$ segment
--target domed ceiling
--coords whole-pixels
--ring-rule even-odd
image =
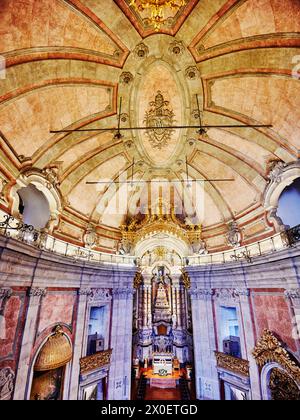
[[[121,238],[120,227],[127,217],[144,212],[149,201],[149,184],[135,181],[175,180],[173,198],[176,209],[183,203],[183,217],[203,225],[202,237],[211,252],[228,248],[226,237],[231,222],[236,221],[242,233],[244,244],[272,235],[275,230],[262,203],[270,168],[274,161],[293,162],[299,158],[300,140],[300,83],[292,74],[295,64],[300,61],[300,0],[191,0],[177,10],[170,10],[170,16],[157,32],[149,25],[149,12],[132,6],[130,0],[1,0],[0,52],[6,63],[6,73],[0,83],[0,145],[1,209],[11,212],[12,206],[11,192],[17,180],[29,171],[41,172],[48,168],[56,168],[59,180],[57,184],[62,200],[58,223],[53,233],[56,237],[81,245],[88,226],[94,226],[98,235],[97,249],[114,252]],[[270,124],[273,128],[211,128],[202,136],[193,128],[149,131],[125,130],[120,137],[109,131],[75,131],[55,133],[50,131],[117,127],[119,102],[122,97],[121,126],[127,128],[155,124],[155,118],[160,115],[164,125],[198,125],[197,96],[205,125]],[[178,181],[187,179],[187,166],[191,179],[205,179],[203,209],[197,214],[197,204],[183,195]],[[118,192],[127,187],[125,208],[119,210]],[[123,178],[134,179],[133,185],[120,183]],[[109,180],[118,180],[113,186]]]

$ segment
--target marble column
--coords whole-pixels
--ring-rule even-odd
[[[220,390],[216,364],[215,349],[216,351],[215,333],[212,298],[213,292],[212,290],[199,289],[194,289],[190,291],[192,307],[193,336],[194,344],[195,375],[196,389],[196,395],[198,400],[220,400]]]
[[[111,334],[111,346],[113,350],[109,375],[108,388],[108,400],[130,400],[131,380],[132,354],[132,321],[133,299],[134,289],[126,288],[113,289],[112,327]]]
[[[12,293],[12,289],[10,288],[6,288],[2,287],[4,288],[0,288],[0,339],[6,339],[6,328],[5,311],[5,307],[8,300],[11,297]]]
[[[69,394],[69,400],[77,400],[79,391],[80,367],[80,359],[83,354],[83,347],[85,329],[86,309],[88,297],[92,295],[91,289],[80,289],[78,292],[79,297],[78,302],[78,306],[76,326],[76,332],[73,351],[73,357],[72,364],[70,385]]]
[[[285,295],[285,296],[289,303],[290,307],[293,325],[293,329],[292,334],[297,346],[297,351],[299,358],[300,356],[300,290],[299,288],[297,289],[292,289],[286,290]]]
[[[239,296],[241,314],[242,314],[245,343],[246,352],[247,352],[246,358],[249,362],[250,374],[250,379],[252,399],[255,400],[261,400],[260,376],[258,367],[254,358],[252,355],[252,352],[256,344],[253,322],[251,314],[250,299],[250,293],[248,289],[236,289],[236,295]]]
[[[14,400],[26,400],[29,391],[28,387],[30,386],[29,382],[31,355],[35,340],[38,314],[42,299],[46,294],[46,289],[38,288],[31,288],[29,291],[29,300],[27,313],[22,342],[18,368],[16,374],[15,390],[14,395]]]

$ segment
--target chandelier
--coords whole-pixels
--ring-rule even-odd
[[[187,0],[131,0],[129,5],[135,7],[135,9],[140,11],[147,10],[151,11],[151,15],[149,19],[150,23],[154,28],[157,32],[163,24],[167,21],[169,16],[166,17],[165,14],[167,8],[170,8],[174,10],[178,10],[179,9],[186,4]]]

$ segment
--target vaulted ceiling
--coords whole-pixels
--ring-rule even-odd
[[[235,219],[243,231],[243,238],[246,243],[274,233],[263,205],[263,194],[268,182],[268,172],[272,161],[292,162],[299,158],[300,142],[300,82],[292,73],[300,57],[300,0],[192,0],[171,15],[167,23],[157,32],[149,25],[147,12],[130,7],[130,0],[0,0],[0,53],[6,60],[6,75],[0,81],[0,175],[6,186],[6,198],[2,196],[1,207],[10,209],[9,189],[28,167],[41,171],[49,166],[59,169],[60,191],[63,199],[60,220],[55,232],[57,236],[80,244],[89,223],[93,223],[99,235],[99,249],[112,250],[116,248],[125,214],[113,214],[108,209],[116,193],[104,185],[86,185],[88,181],[115,179],[123,172],[131,176],[130,164],[135,158],[134,179],[150,180],[155,178],[186,179],[185,159],[187,155],[191,177],[211,180],[229,178],[235,181],[220,182],[210,181],[205,184],[205,207],[202,219],[204,240],[211,251],[227,248],[225,236],[230,222]],[[106,128],[116,126],[119,97],[123,98],[121,123],[125,127],[144,125],[146,114],[158,91],[162,92],[168,110],[174,112],[174,124],[198,124],[196,94],[199,98],[205,125],[244,124],[271,124],[273,128],[251,128],[209,129],[206,136],[199,136],[194,128],[174,132],[161,149],[154,146],[146,134],[129,130],[119,140],[110,132],[79,132],[50,134],[51,130]],[[146,199],[145,187],[138,185],[130,190],[127,211],[133,215]]]

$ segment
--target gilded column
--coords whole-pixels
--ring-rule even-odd
[[[296,343],[298,351],[298,355],[300,356],[300,290],[299,288],[297,289],[292,289],[286,290],[285,295],[285,296],[289,303],[290,307],[293,324],[293,328],[292,335]]]

